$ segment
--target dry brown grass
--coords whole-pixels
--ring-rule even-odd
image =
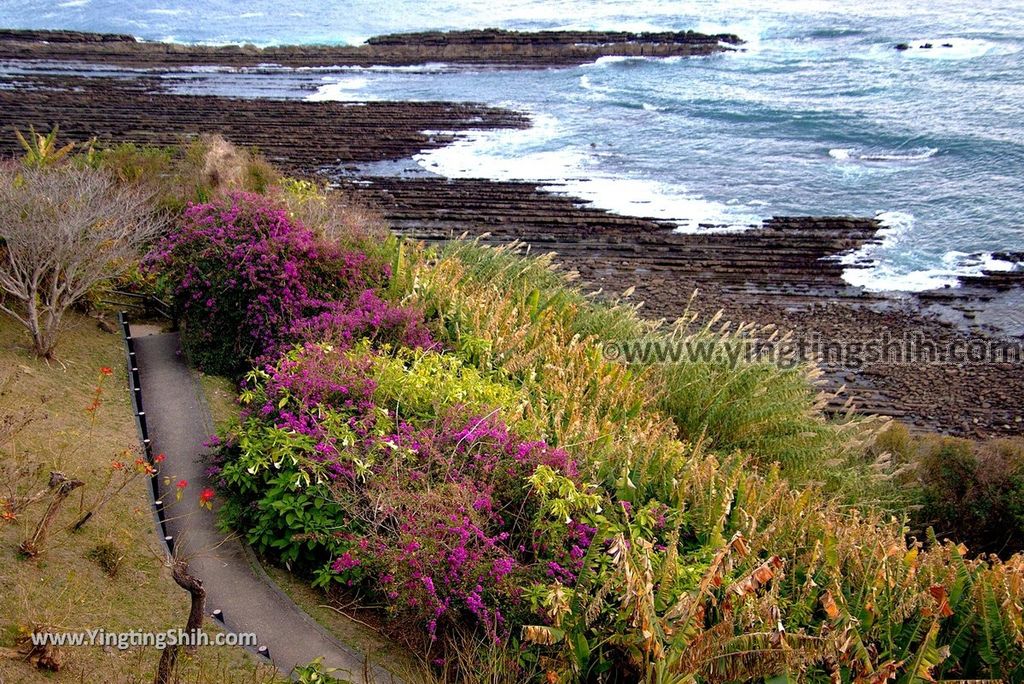
[[[254,151],[238,147],[228,141],[222,135],[201,135],[196,148],[201,155],[200,177],[202,184],[216,191],[246,190],[256,192],[264,192],[279,180],[280,175],[273,166]]]
[[[382,241],[390,235],[388,224],[380,212],[354,196],[343,188],[326,188],[307,180],[286,179],[281,182],[283,199],[291,216],[329,242],[344,245],[354,242]]]
[[[148,481],[138,477],[77,534],[66,530],[106,481],[112,460],[133,449],[137,441],[126,384],[120,337],[99,331],[94,320],[75,315],[69,318],[58,361],[47,363],[32,356],[27,336],[10,321],[0,320],[0,368],[16,374],[8,395],[0,399],[0,416],[24,408],[40,415],[0,448],[0,469],[18,472],[13,488],[19,493],[38,491],[50,470],[60,470],[87,483],[68,498],[42,556],[28,561],[19,555],[18,547],[39,518],[46,503],[36,503],[20,513],[15,521],[0,522],[0,646],[13,647],[20,633],[35,628],[72,631],[88,629],[161,631],[182,626],[189,607],[188,596],[177,588],[159,557],[147,489]],[[133,682],[150,681],[160,653],[153,648],[106,651],[98,646],[64,650],[64,668],[55,675],[38,672],[25,663],[0,659],[0,682],[71,681]],[[182,663],[181,682],[271,682],[276,675],[237,648],[209,648]],[[115,374],[104,383],[103,402],[93,423],[85,409],[90,403],[103,366],[111,367]],[[97,548],[115,549],[120,558],[114,578],[92,558]],[[5,485],[0,497],[10,495]]]

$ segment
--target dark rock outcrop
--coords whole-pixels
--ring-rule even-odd
[[[373,38],[361,46],[313,45],[258,48],[254,46],[204,46],[138,41],[129,36],[92,34],[64,31],[0,31],[0,60],[46,59],[51,60],[70,60],[146,68],[168,68],[199,65],[252,66],[268,63],[292,67],[399,65],[434,63],[485,65],[507,68],[536,68],[582,64],[607,56],[659,57],[707,55],[732,49],[743,42],[737,36],[729,34],[707,35],[690,31],[652,33],[555,31],[527,32],[488,29],[486,30],[395,34]]]
[[[271,100],[162,94],[159,79],[122,80],[107,78],[33,76],[9,79],[9,88],[0,89],[0,155],[19,153],[13,129],[27,129],[30,124],[43,131],[59,124],[63,139],[85,141],[94,136],[101,141],[127,141],[148,145],[176,144],[184,134],[219,133],[241,144],[256,146],[273,162],[290,173],[310,173],[327,162],[365,162],[404,158],[423,150],[447,145],[453,136],[425,131],[529,127],[529,117],[509,110],[479,105],[444,102],[420,102],[316,103],[293,100]]]

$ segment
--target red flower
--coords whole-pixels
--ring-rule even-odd
[[[156,455],[153,459],[155,463],[160,463],[164,462],[165,458],[165,454],[161,453]]]
[[[115,470],[122,470],[125,466],[126,465],[122,462],[116,460],[112,462],[111,467]]]
[[[208,504],[213,499],[215,495],[215,491],[211,488],[206,488],[202,490],[199,496],[200,502],[204,504]]]
[[[100,373],[105,376],[110,376],[114,373],[113,372],[111,368],[106,366],[102,366],[100,370]]]
[[[179,490],[184,488],[187,487],[187,480],[183,479],[182,479],[177,482],[176,486]]]

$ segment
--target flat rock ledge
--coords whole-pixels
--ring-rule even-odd
[[[361,46],[318,45],[266,47],[244,46],[205,46],[139,41],[131,36],[116,34],[93,34],[80,32],[0,29],[0,60],[69,60],[153,69],[211,65],[239,67],[273,64],[289,67],[370,66],[404,66],[431,63],[490,66],[504,68],[537,68],[578,65],[609,56],[646,57],[702,56],[736,49],[743,42],[733,34],[703,34],[690,31],[645,33],[589,31],[555,31],[523,32],[494,29],[464,31],[393,34],[372,38]]]

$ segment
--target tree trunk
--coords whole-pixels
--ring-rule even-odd
[[[43,550],[51,525],[58,515],[65,499],[69,496],[74,489],[84,485],[84,481],[68,479],[63,473],[55,471],[50,474],[49,488],[54,491],[53,497],[45,513],[38,523],[32,536],[23,542],[20,548],[23,553],[30,557],[35,557]]]
[[[183,560],[174,559],[172,569],[172,577],[179,586],[189,592],[191,599],[191,606],[185,629],[190,638],[190,644],[185,651],[190,654],[195,652],[198,634],[202,626],[205,610],[205,591],[200,580],[188,574],[188,563]],[[165,647],[159,662],[154,684],[172,684],[173,678],[181,645],[177,644]]]

